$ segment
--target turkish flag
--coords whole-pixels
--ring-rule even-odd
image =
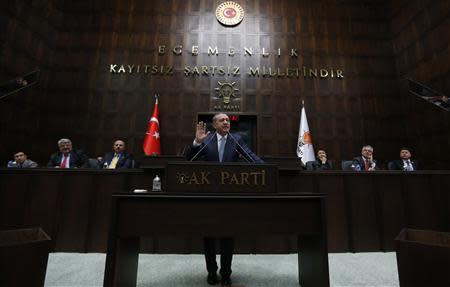
[[[161,154],[160,143],[159,125],[158,116],[158,98],[156,97],[153,114],[148,123],[147,131],[144,139],[143,146],[144,153],[147,155],[153,155],[151,156],[159,155]]]

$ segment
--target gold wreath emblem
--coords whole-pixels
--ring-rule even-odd
[[[216,17],[218,21],[222,24],[226,26],[234,26],[238,24],[243,20],[244,16],[244,11],[242,7],[238,4],[232,1],[227,1],[222,3],[217,7],[216,12]]]

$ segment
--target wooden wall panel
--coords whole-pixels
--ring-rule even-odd
[[[449,196],[448,185],[450,181],[450,173],[446,171],[431,171],[411,173],[395,172],[378,172],[367,174],[342,171],[332,172],[298,172],[298,168],[279,170],[279,185],[278,192],[319,192],[327,195],[326,206],[328,246],[330,252],[351,252],[392,251],[395,247],[394,239],[402,228],[428,229],[446,232],[450,230]],[[109,225],[111,194],[117,192],[130,192],[136,188],[151,190],[151,182],[156,172],[163,178],[162,187],[166,193],[164,171],[158,164],[147,170],[124,170],[120,171],[100,170],[64,170],[50,169],[14,170],[0,169],[0,230],[41,226],[54,242],[54,252],[105,252],[107,245],[107,236]],[[267,252],[292,253],[297,249],[297,244],[292,237],[277,236],[269,237],[253,237],[247,236],[238,239],[236,246],[237,252],[263,253]],[[201,238],[157,236],[143,240],[141,246],[141,252],[170,253],[192,253],[201,252]]]
[[[422,167],[447,169],[450,156],[446,149],[450,144],[448,135],[450,131],[450,114],[421,99],[409,94],[405,79],[410,78],[434,89],[446,95],[450,95],[450,39],[442,36],[450,33],[450,6],[448,1],[392,1],[391,6],[392,11],[391,22],[392,39],[396,65],[400,87],[405,120],[404,128],[408,134],[404,142],[412,147],[416,157],[422,160]]]
[[[332,1],[244,0],[238,1],[245,9],[246,17],[241,24],[233,28],[221,26],[213,15],[220,0],[148,1],[55,1],[47,3],[37,1],[34,8],[26,10],[23,5],[12,1],[11,9],[2,12],[0,19],[9,26],[2,49],[1,67],[28,67],[38,65],[43,68],[42,84],[26,97],[16,97],[1,107],[2,136],[12,141],[0,144],[0,160],[5,161],[18,145],[30,150],[33,158],[43,165],[56,147],[56,141],[62,137],[72,138],[75,146],[84,149],[92,158],[108,151],[114,138],[125,138],[130,151],[138,158],[143,155],[141,147],[148,117],[153,107],[153,93],[159,93],[162,152],[167,155],[177,154],[192,138],[197,113],[212,111],[218,101],[215,89],[220,81],[235,81],[239,91],[239,112],[257,114],[257,153],[268,156],[295,156],[301,100],[305,100],[309,123],[315,147],[325,148],[336,163],[359,154],[362,145],[368,143],[374,145],[376,156],[383,164],[398,156],[398,147],[406,145],[413,146],[415,155],[429,167],[447,167],[448,155],[438,160],[436,154],[446,151],[427,148],[430,142],[440,146],[448,146],[448,114],[436,113],[434,108],[407,95],[403,78],[412,77],[444,92],[449,88],[449,40],[443,36],[449,29],[448,4],[444,1]],[[245,73],[249,66],[327,68],[341,68],[344,72],[344,79],[296,78],[252,78]],[[152,65],[172,65],[176,67],[174,75],[166,76],[146,74],[110,74],[109,64]],[[186,65],[241,66],[241,76],[185,76],[182,69]],[[281,47],[283,55],[262,57],[260,50],[264,47],[272,52]],[[178,44],[183,45],[183,55],[173,55],[171,49]],[[208,55],[207,46],[218,47],[220,55]],[[231,46],[236,47],[236,55],[232,58],[223,53]],[[290,48],[298,48],[299,58],[292,58],[287,55]],[[157,48],[161,43],[168,48],[166,55],[158,55]],[[200,53],[197,57],[189,54],[193,45],[199,45]],[[254,56],[244,56],[243,47],[253,47]],[[8,76],[18,74],[10,69]]]
[[[26,74],[36,69],[41,69],[41,75],[38,84],[18,92],[0,100],[0,165],[4,166],[14,153],[20,150],[27,152],[31,158],[39,158],[46,144],[45,135],[40,134],[41,121],[40,120],[47,101],[46,94],[51,68],[50,62],[52,57],[61,20],[61,13],[56,1],[40,1],[30,3],[22,1],[7,1],[3,3],[0,12],[0,84]]]

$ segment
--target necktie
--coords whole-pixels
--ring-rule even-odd
[[[115,153],[115,154],[109,166],[107,167],[110,169],[115,169],[118,161],[119,159],[119,154]]]
[[[369,164],[367,159],[365,159],[365,169],[367,172],[369,168]]]
[[[68,156],[64,156],[63,154],[63,158],[62,161],[60,165],[60,168],[67,168],[67,162]]]
[[[407,171],[412,171],[413,169],[412,165],[411,164],[410,160],[408,160],[406,161],[407,167]]]
[[[223,158],[225,143],[226,141],[225,137],[222,137],[219,141],[219,161],[222,162]]]

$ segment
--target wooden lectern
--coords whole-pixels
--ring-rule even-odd
[[[299,281],[302,287],[329,287],[329,280],[325,207],[325,196],[321,194],[267,192],[263,193],[243,193],[236,190],[238,185],[246,185],[245,180],[233,180],[237,185],[227,183],[233,187],[233,192],[171,192],[167,187],[176,189],[179,184],[166,182],[166,192],[139,194],[121,193],[112,195],[112,211],[105,271],[104,286],[136,286],[136,283],[140,237],[163,235],[213,236],[246,235],[295,235],[298,241]],[[237,174],[244,173],[259,172],[265,168],[272,169],[271,165],[239,165],[205,164],[211,172],[205,180],[212,182],[216,168],[219,181],[225,176],[229,179],[233,171]],[[189,176],[192,184],[200,183],[199,177],[192,178],[193,173],[203,171],[199,164],[184,163],[167,169],[166,178],[182,174]],[[276,187],[276,183],[267,181],[270,175],[263,184]],[[178,182],[184,186],[188,179],[184,178]],[[261,173],[257,180],[252,182],[262,183]],[[259,171],[253,171],[256,166]]]

